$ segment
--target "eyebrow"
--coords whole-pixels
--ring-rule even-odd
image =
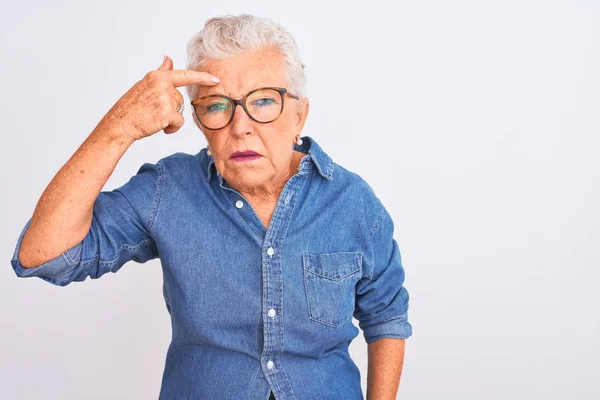
[[[225,93],[217,92],[210,92],[201,96],[199,96],[199,98],[208,96],[217,95],[225,96],[230,97],[236,99],[240,99],[244,96],[253,91],[257,89],[271,87],[285,87],[284,85],[272,84],[265,84],[263,85],[257,85],[255,86],[251,89],[246,91],[243,96],[237,97],[232,96]],[[212,87],[208,89],[211,91]]]

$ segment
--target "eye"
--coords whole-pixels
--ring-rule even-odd
[[[272,105],[276,103],[275,99],[274,99],[270,97],[264,97],[252,101],[251,104],[254,106],[262,107],[264,106],[268,106]]]
[[[209,104],[206,108],[206,112],[217,112],[227,110],[228,106],[228,104],[223,102],[217,102],[215,103]]]

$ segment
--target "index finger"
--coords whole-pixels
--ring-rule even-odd
[[[214,86],[216,84],[220,82],[220,79],[211,74],[205,72],[197,71],[186,69],[179,69],[173,70],[166,71],[167,77],[175,87],[185,86],[191,84],[197,84]]]

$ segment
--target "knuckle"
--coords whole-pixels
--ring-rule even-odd
[[[172,127],[180,128],[183,125],[184,121],[183,117],[180,114],[176,113],[178,115],[172,115],[170,120],[169,123]]]
[[[153,83],[156,88],[163,92],[169,88],[169,83],[163,79],[157,77],[154,81]]]
[[[175,103],[176,101],[177,105],[179,105],[184,103],[184,97],[179,94],[180,95],[175,95],[174,97]]]
[[[167,112],[171,111],[173,107],[173,102],[168,94],[162,94],[159,99],[161,108]]]
[[[181,73],[182,76],[185,80],[189,80],[190,78],[190,74],[189,70],[185,69],[186,70],[182,70]]]
[[[150,70],[152,71],[147,72],[145,76],[146,79],[150,81],[153,81],[157,79],[157,77],[158,71],[154,70]]]

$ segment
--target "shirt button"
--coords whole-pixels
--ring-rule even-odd
[[[237,200],[239,201],[236,201],[235,205],[238,209],[243,207],[243,202],[241,200]]]
[[[268,315],[272,318],[276,315],[276,313],[275,309],[271,308],[273,309],[271,309],[268,311]]]
[[[267,363],[267,367],[270,371],[271,370],[274,368],[274,364],[272,360],[269,360]]]
[[[274,253],[275,252],[273,248],[271,247],[270,246],[267,250],[267,254],[270,256],[272,256]]]

